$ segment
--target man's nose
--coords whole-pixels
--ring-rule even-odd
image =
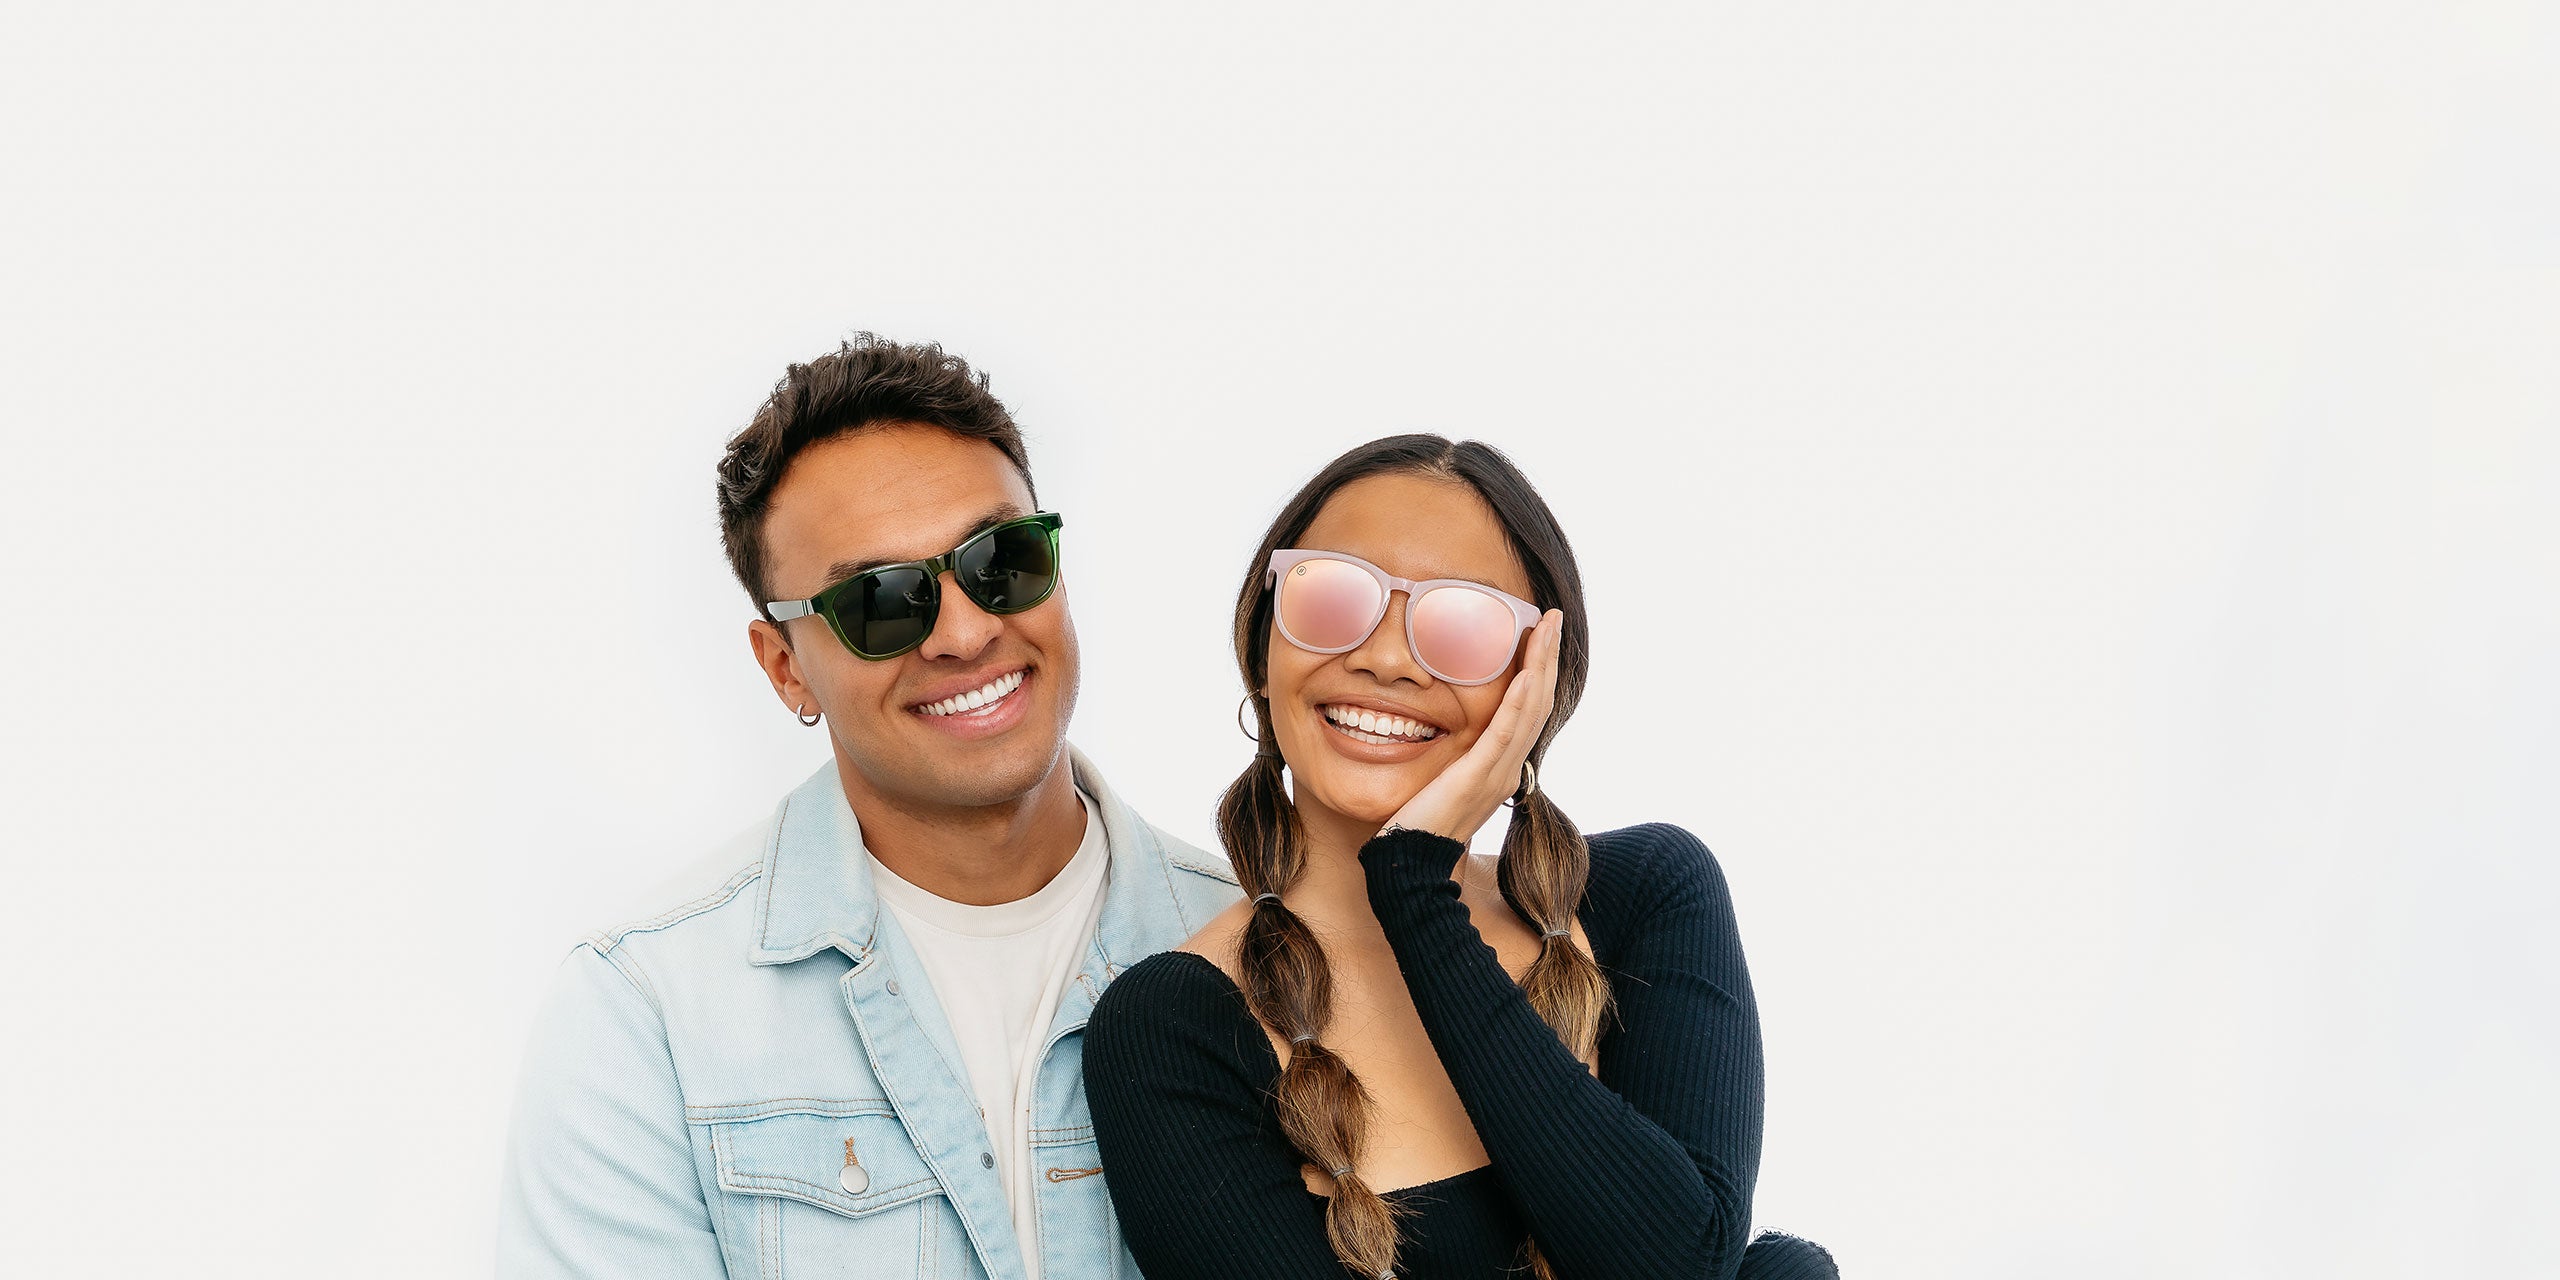
[[[955,571],[947,570],[940,576],[940,601],[936,623],[922,648],[927,657],[969,659],[981,654],[1003,629],[1002,620],[984,610],[960,588]]]

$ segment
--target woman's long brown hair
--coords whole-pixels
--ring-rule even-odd
[[[1312,1165],[1330,1173],[1336,1186],[1325,1216],[1335,1254],[1360,1276],[1391,1274],[1398,1240],[1392,1206],[1357,1176],[1370,1100],[1351,1070],[1322,1040],[1332,1012],[1328,962],[1312,930],[1278,899],[1304,870],[1305,841],[1285,783],[1266,696],[1251,694],[1263,748],[1220,801],[1219,833],[1244,890],[1257,898],[1240,940],[1242,986],[1253,1015],[1289,1045],[1288,1059],[1273,1090],[1284,1133]],[[1343,454],[1307,483],[1280,512],[1254,556],[1235,611],[1234,647],[1248,690],[1264,688],[1271,629],[1266,570],[1272,551],[1293,546],[1331,496],[1353,481],[1380,474],[1421,474],[1467,485],[1491,508],[1528,577],[1532,602],[1564,613],[1554,707],[1529,755],[1534,765],[1577,705],[1589,672],[1588,628],[1579,573],[1568,543],[1549,508],[1514,465],[1490,445],[1429,435],[1401,435],[1370,442]],[[1589,1057],[1610,998],[1598,963],[1569,935],[1588,877],[1588,848],[1576,827],[1541,788],[1517,805],[1503,843],[1497,882],[1510,907],[1547,937],[1519,982],[1528,1001],[1578,1058]],[[1531,1243],[1526,1259],[1543,1280],[1553,1273]]]

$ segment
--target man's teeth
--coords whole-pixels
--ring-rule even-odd
[[[933,716],[946,716],[982,710],[999,701],[1019,686],[1026,672],[1016,671],[997,679],[978,689],[917,708],[922,714]]]
[[[1358,740],[1379,743],[1426,741],[1439,735],[1440,730],[1433,726],[1408,719],[1343,705],[1326,705],[1321,709],[1326,718],[1347,734]]]

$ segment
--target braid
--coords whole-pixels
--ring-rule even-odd
[[[1327,1235],[1336,1257],[1362,1276],[1391,1274],[1397,1240],[1394,1207],[1359,1178],[1355,1170],[1365,1136],[1369,1098],[1345,1062],[1317,1039],[1330,1020],[1330,976],[1326,956],[1310,928],[1277,897],[1297,880],[1304,866],[1304,846],[1276,753],[1265,751],[1226,791],[1219,808],[1219,831],[1244,889],[1255,901],[1240,938],[1239,961],[1248,1008],[1261,1023],[1288,1041],[1288,1058],[1274,1087],[1275,1110],[1285,1136],[1310,1162],[1331,1174],[1335,1186],[1326,1210]],[[1254,700],[1264,742],[1270,742],[1269,704],[1258,696]]]
[[[1595,959],[1572,938],[1570,930],[1588,879],[1589,850],[1578,829],[1542,789],[1518,802],[1504,839],[1497,880],[1507,903],[1543,934],[1541,951],[1519,980],[1525,997],[1578,1059],[1588,1057],[1596,1045],[1599,1026],[1611,1003],[1607,981]],[[1556,1280],[1555,1273],[1533,1239],[1523,1243],[1523,1260],[1537,1280]]]
[[[1589,848],[1577,828],[1541,789],[1518,803],[1505,836],[1498,871],[1498,887],[1514,911],[1545,934],[1540,952],[1520,979],[1524,995],[1577,1057],[1587,1057],[1596,1045],[1600,1023],[1611,1001],[1606,978],[1593,958],[1569,934],[1589,877]]]

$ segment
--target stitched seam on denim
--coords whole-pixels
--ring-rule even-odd
[[[1232,885],[1240,885],[1231,864],[1206,853],[1195,853],[1185,848],[1158,841],[1167,865]]]
[[[769,1102],[809,1102],[871,1108],[887,1108],[890,1102],[884,1098],[862,1098],[840,1099],[808,1096],[788,1095],[756,1102],[724,1104],[689,1104],[686,1109],[690,1112],[761,1106]]]
[[[664,1004],[645,972],[627,951],[619,948],[609,951],[600,951],[599,955],[631,984],[660,1022],[663,1035],[666,1018]]]
[[[618,947],[631,934],[657,931],[724,904],[762,873],[762,862],[761,858],[735,872],[717,888],[702,896],[649,918],[603,930],[589,936],[588,940],[595,943],[600,951],[609,951]]]
[[[770,1230],[760,1232],[767,1254],[765,1262],[766,1272],[776,1280],[782,1280],[781,1263],[782,1259],[780,1199],[776,1197],[759,1197],[759,1219],[760,1227],[769,1222]]]
[[[709,1143],[698,1143],[688,1129],[687,1158],[705,1207],[715,1244],[719,1251],[724,1269],[731,1269],[742,1242],[751,1243],[754,1237],[740,1235],[734,1216],[737,1207],[730,1198],[718,1193],[716,1175],[705,1175],[701,1147]]]
[[[713,1169],[711,1184],[704,1188],[706,1204],[715,1216],[715,1237],[735,1229],[729,1225],[735,1202],[725,1194],[725,1173],[728,1158],[721,1141],[721,1133],[715,1129],[709,1135]],[[761,1270],[766,1270],[765,1262],[770,1250],[766,1221],[762,1204],[758,1203],[750,1220],[754,1233],[753,1239]]]
[[[1027,1129],[1026,1133],[1029,1139],[1035,1142],[1065,1143],[1091,1140],[1095,1129],[1091,1124],[1086,1125]]]
[[[1034,1211],[1032,1239],[1018,1241],[1021,1251],[1028,1257],[1040,1255],[1040,1242],[1046,1239],[1048,1211],[1047,1198],[1040,1194],[1040,1188],[1035,1185],[1031,1190]]]
[[[935,1043],[933,1037],[924,1033],[919,1020],[911,1005],[903,1005],[898,1012],[925,1042],[928,1048],[932,1050],[935,1058],[954,1079],[964,1081],[971,1079],[965,1066],[943,1052],[941,1046]],[[944,1017],[946,1028],[948,1027],[948,1011],[941,1008],[939,993],[933,991],[929,975],[924,975],[925,988]],[[867,1037],[868,1028],[857,1019],[857,1030]],[[849,972],[844,979],[840,979],[840,983],[853,976]],[[866,1053],[869,1046],[866,1040]]]
[[[684,1108],[689,1122],[707,1124],[742,1122],[782,1115],[809,1115],[830,1118],[850,1118],[858,1116],[895,1114],[888,1099],[837,1099],[794,1096],[727,1104],[689,1104]],[[805,1102],[808,1106],[782,1105]]]
[[[859,1216],[909,1203],[940,1190],[939,1181],[929,1174],[923,1178],[871,1193],[857,1200],[822,1185],[786,1175],[752,1173],[731,1169],[724,1179],[724,1187],[747,1192],[770,1191],[850,1216]]]
[[[1147,833],[1155,847],[1156,861],[1163,879],[1167,895],[1172,904],[1182,931],[1187,935],[1198,931],[1201,925],[1193,921],[1181,894],[1174,882],[1174,852],[1161,835],[1150,828]],[[1106,955],[1106,964],[1110,961]]]
[[[776,866],[783,832],[787,824],[793,797],[786,796],[774,820],[773,835],[761,860],[761,866]],[[758,950],[770,950],[770,925],[775,904],[773,900],[774,885],[769,883],[767,887],[765,909],[758,923]]]
[[[919,1240],[918,1253],[918,1276],[925,1280],[931,1280],[937,1273],[939,1234],[938,1223],[932,1220],[929,1213],[921,1211],[916,1215]]]

